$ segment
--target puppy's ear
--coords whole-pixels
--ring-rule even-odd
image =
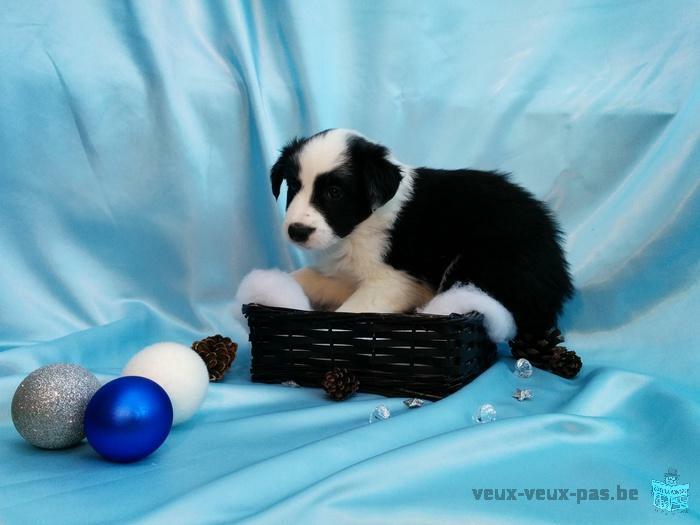
[[[284,172],[282,160],[280,157],[272,167],[270,176],[271,182],[272,190],[275,200],[277,200],[279,196],[281,188],[282,181],[284,180]]]
[[[400,167],[387,159],[389,152],[386,147],[366,140],[360,137],[353,137],[349,143],[349,152],[353,170],[364,177],[369,199],[373,211],[387,202],[395,195],[402,178]]]
[[[299,168],[297,154],[307,139],[298,137],[291,140],[280,152],[280,156],[271,169],[270,177],[273,194],[276,200],[279,197],[282,181],[294,177],[298,174]]]

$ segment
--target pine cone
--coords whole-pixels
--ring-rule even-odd
[[[193,343],[192,348],[203,360],[207,367],[210,381],[217,381],[223,378],[233,362],[235,358],[238,345],[229,338],[217,334]]]
[[[560,346],[554,349],[549,365],[550,370],[554,373],[565,378],[572,378],[576,376],[582,367],[582,362],[579,356],[575,352],[567,350],[564,346]]]
[[[345,399],[355,393],[359,387],[359,381],[355,375],[345,368],[338,368],[336,367],[325,374],[322,384],[323,388],[333,400],[339,401]]]
[[[558,375],[568,378],[572,378],[578,373],[582,366],[581,359],[573,352],[560,345],[565,339],[557,328],[551,328],[544,334],[537,336],[530,334],[520,334],[514,339],[509,342],[512,355],[517,358],[526,358],[532,365],[545,370],[549,370]]]

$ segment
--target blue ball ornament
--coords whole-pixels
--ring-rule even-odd
[[[101,455],[108,460],[118,462],[131,462],[140,460],[155,451],[166,439],[171,429],[173,420],[173,409],[172,404],[165,390],[155,382],[147,378],[135,376],[124,376],[108,382],[97,391],[87,405],[84,420],[85,434],[90,445]]]

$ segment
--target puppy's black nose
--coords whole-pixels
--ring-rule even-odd
[[[306,241],[309,237],[315,230],[315,228],[299,223],[291,223],[288,228],[288,232],[289,236],[293,241],[301,243]]]

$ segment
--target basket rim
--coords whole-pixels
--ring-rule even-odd
[[[383,313],[369,312],[365,313],[337,312],[317,310],[303,310],[265,305],[257,303],[247,303],[242,305],[241,310],[243,314],[247,317],[249,313],[266,311],[270,313],[276,313],[282,316],[297,317],[309,317],[321,315],[325,317],[350,320],[354,318],[365,320],[393,321],[399,323],[403,321],[414,321],[418,320],[435,321],[466,321],[483,322],[484,318],[483,314],[476,311],[472,311],[463,314],[453,313],[445,315],[437,314],[415,313]]]

